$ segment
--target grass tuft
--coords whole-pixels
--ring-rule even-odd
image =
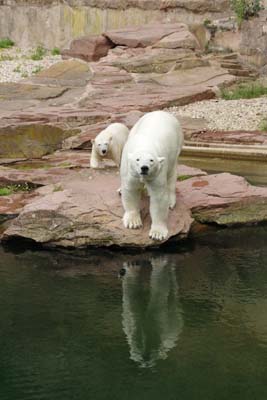
[[[40,45],[39,46],[38,45],[33,53],[32,52],[31,58],[32,60],[37,61],[42,60],[46,53],[46,51],[44,47]]]
[[[267,120],[266,118],[264,119],[260,122],[259,127],[260,130],[265,132],[266,130],[267,132]]]
[[[260,97],[264,95],[267,95],[267,87],[261,84],[249,84],[245,85],[243,84],[234,89],[222,89],[221,92],[221,97],[225,100],[250,99]]]
[[[15,193],[22,192],[28,192],[34,188],[34,185],[31,185],[26,182],[24,183],[18,184],[14,184],[8,185],[4,187],[0,187],[0,196],[7,196]]]
[[[56,47],[52,49],[51,52],[51,53],[53,56],[60,55],[60,49]]]
[[[0,39],[0,48],[3,49],[9,48],[15,45],[14,41],[10,40],[12,39],[6,38],[2,38],[4,39]]]

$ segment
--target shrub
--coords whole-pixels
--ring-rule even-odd
[[[243,20],[247,19],[250,17],[257,16],[259,12],[259,11],[263,9],[262,0],[231,0],[231,4],[232,8],[236,15],[238,24],[240,26]]]
[[[40,46],[37,46],[34,52],[31,56],[31,59],[37,61],[42,60],[44,56],[46,53],[46,51],[43,46],[39,45]]]
[[[60,49],[55,47],[55,49],[54,47],[51,51],[51,53],[53,56],[60,55]]]
[[[0,39],[0,48],[9,48],[15,45],[15,44],[11,39],[7,38],[2,38],[4,39]]]
[[[265,132],[266,130],[267,132],[267,120],[266,118],[262,120],[259,126],[259,128],[260,130]]]

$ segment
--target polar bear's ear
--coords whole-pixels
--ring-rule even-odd
[[[92,146],[95,142],[95,139],[91,139]]]
[[[157,158],[160,165],[164,165],[163,164],[165,160],[165,157],[159,157]]]

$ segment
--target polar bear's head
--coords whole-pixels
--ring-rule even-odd
[[[94,142],[95,148],[98,154],[102,157],[104,157],[108,152],[112,141],[112,137],[111,133],[105,130],[101,132],[100,133],[95,139]]]
[[[132,153],[128,154],[131,171],[136,175],[143,177],[153,177],[157,175],[160,171],[165,159],[164,157],[159,157],[154,154],[150,153],[140,152],[134,152],[136,153]]]

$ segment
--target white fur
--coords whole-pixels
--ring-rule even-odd
[[[140,212],[140,200],[142,187],[145,186],[150,197],[150,212],[152,223],[149,235],[154,240],[165,240],[168,234],[167,221],[169,208],[174,208],[176,203],[177,158],[180,153],[183,143],[183,134],[179,123],[173,115],[163,111],[154,111],[143,116],[135,125],[132,129],[123,150],[120,170],[121,178],[121,190],[123,207],[125,212],[123,218],[124,227],[132,229],[140,228],[142,224]],[[141,167],[149,169],[145,171],[142,171]],[[141,172],[148,172],[145,175]]]
[[[120,166],[121,156],[123,148],[128,137],[129,132],[128,128],[124,125],[120,123],[112,123],[105,129],[98,134],[93,142],[90,164],[91,168],[98,168],[99,164],[102,160],[104,158],[113,160],[118,167]]]

